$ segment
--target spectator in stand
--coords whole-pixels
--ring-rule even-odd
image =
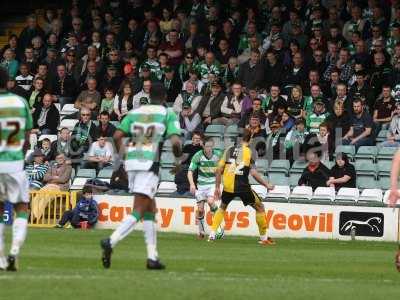
[[[72,154],[71,143],[71,133],[69,129],[64,127],[60,129],[58,137],[56,141],[53,141],[52,145],[51,143],[51,151],[57,155],[59,154],[63,154],[66,159],[70,158]]]
[[[45,94],[43,97],[42,102],[38,104],[34,107],[34,112],[32,116],[33,120],[33,132],[41,134],[57,134],[57,129],[60,121],[60,117],[58,109],[55,106],[53,102],[53,98],[51,94]]]
[[[111,143],[107,141],[107,136],[100,136],[97,141],[91,144],[87,157],[87,159],[82,162],[82,168],[96,169],[98,171],[106,167],[112,166],[112,161],[114,153],[113,148]]]
[[[114,92],[112,88],[111,87],[107,87],[104,91],[105,98],[102,99],[100,108],[100,112],[108,112],[110,116],[113,112],[114,108]]]
[[[25,168],[26,174],[28,178],[29,186],[31,189],[38,190],[42,188],[43,186],[43,180],[48,168],[48,164],[44,163],[44,154],[38,149],[36,149],[33,153],[33,162],[32,164],[28,164]]]
[[[133,107],[134,109],[140,107],[141,104],[144,103],[151,103],[150,96],[150,91],[152,84],[151,80],[147,79],[143,80],[143,89],[138,93],[133,96]],[[133,93],[132,85],[130,85],[131,90]]]
[[[64,154],[58,154],[55,159],[55,163],[50,164],[50,166],[45,175],[43,181],[46,185],[42,188],[46,190],[51,190],[68,191],[69,187],[70,178],[71,178],[72,169],[70,164],[67,164]]]
[[[219,124],[228,125],[235,124],[239,123],[242,113],[242,102],[244,98],[244,94],[242,90],[242,85],[239,83],[234,83],[231,88],[231,92],[229,95],[225,96],[224,100],[222,104],[221,110],[223,117],[218,119],[214,121],[214,124]]]
[[[159,52],[165,52],[169,57],[169,63],[173,66],[177,66],[180,62],[183,56],[183,46],[180,41],[179,38],[178,32],[175,30],[171,30],[168,34],[166,39],[169,40],[161,45],[159,49]]]
[[[190,80],[186,84],[186,90],[182,90],[180,94],[177,97],[174,102],[173,107],[174,112],[178,114],[182,111],[182,107],[183,103],[188,103],[190,104],[193,111],[196,111],[199,105],[202,98],[197,92],[194,85]]]
[[[266,53],[266,57],[264,73],[264,81],[265,86],[269,91],[272,87],[272,85],[277,86],[279,87],[282,83],[284,72],[284,68],[282,63],[278,61],[278,57],[273,49],[269,49]]]
[[[226,95],[222,91],[223,84],[222,80],[218,80],[213,82],[211,88],[211,93],[206,94],[202,97],[198,107],[197,111],[201,116],[204,127],[208,126],[210,124],[215,120],[222,117],[221,108],[223,102]]]
[[[332,148],[331,141],[332,141],[329,135],[329,129],[327,123],[324,122],[319,125],[319,132],[316,134],[318,141],[321,145],[321,155],[320,159],[325,162],[330,160],[332,153],[333,153]]]
[[[100,136],[104,136],[108,138],[112,138],[116,129],[116,127],[111,123],[110,122],[110,116],[108,112],[106,111],[102,111],[99,116],[99,124],[96,128],[96,138],[99,138]]]
[[[267,155],[271,155],[267,158],[272,159],[281,159],[281,156],[283,152],[281,152],[281,146],[283,146],[286,133],[282,129],[279,121],[272,121],[270,128],[271,132],[268,134],[266,142]]]
[[[17,60],[15,58],[15,54],[12,49],[8,49],[4,52],[3,57],[3,58],[0,64],[0,66],[6,70],[7,70],[9,77],[15,79],[16,76],[18,72],[19,64]]]
[[[61,220],[57,223],[56,228],[63,228],[69,221],[73,228],[93,228],[97,222],[99,213],[97,202],[93,198],[93,192],[90,187],[84,186],[82,192],[82,198],[80,198],[74,209],[65,211],[62,216]]]
[[[335,101],[333,108],[333,113],[329,115],[326,121],[329,125],[330,129],[330,134],[332,141],[335,141],[335,145],[337,140],[341,140],[344,135],[349,131],[351,124],[351,120],[350,116],[346,110],[345,111],[343,102],[339,101]]]
[[[355,99],[353,102],[353,116],[351,120],[351,125],[349,130],[343,138],[343,145],[353,145],[356,147],[356,151],[360,146],[372,146],[374,141],[373,140],[373,122],[372,118],[364,109],[361,99]]]
[[[53,84],[51,89],[53,94],[55,95],[62,108],[66,104],[72,104],[73,100],[76,95],[76,85],[75,81],[71,76],[66,73],[66,66],[60,63],[57,67],[57,74],[54,79]]]
[[[167,91],[167,102],[172,103],[173,103],[178,95],[182,89],[182,83],[179,79],[175,71],[172,67],[168,66],[164,69],[164,76],[162,80]]]
[[[304,144],[309,133],[306,129],[306,124],[304,119],[300,118],[295,121],[295,125],[287,134],[285,138],[284,145],[286,150],[287,158],[288,160],[293,161],[301,157],[304,157],[305,153],[305,144]]]
[[[133,97],[134,97],[133,93],[133,89],[131,83],[127,81],[124,81],[121,85],[118,92],[115,97],[114,100],[114,112],[112,116],[112,119],[118,121],[122,121],[122,120],[126,115],[133,107]]]
[[[95,124],[91,120],[91,111],[86,108],[81,108],[80,113],[80,118],[78,123],[74,127],[72,132],[72,136],[71,147],[74,152],[73,158],[79,158],[83,157],[84,153],[88,151],[91,143],[95,140],[96,136],[96,128]]]
[[[281,120],[280,122],[282,130],[286,133],[292,129],[292,128],[295,124],[295,119],[285,110],[282,114]]]
[[[31,89],[33,81],[33,77],[29,72],[29,68],[27,64],[22,63],[19,67],[19,72],[20,74],[15,78],[16,80],[16,84],[24,89],[24,90],[29,91]]]
[[[314,112],[308,115],[306,121],[307,127],[310,133],[318,133],[320,124],[321,124],[326,121],[326,120],[329,115],[330,114],[326,111],[325,104],[319,99],[314,102]]]
[[[387,140],[380,145],[383,147],[398,147],[400,144],[400,104],[396,103],[391,122],[389,127],[387,136]]]
[[[260,121],[260,115],[257,113],[253,113],[250,117],[249,121],[245,128],[249,130],[251,133],[251,145],[253,146],[257,153],[258,157],[264,157],[266,153],[266,139],[267,135],[266,131],[262,128],[262,125]]]
[[[389,127],[392,117],[394,111],[396,107],[396,103],[394,99],[391,94],[391,87],[387,85],[383,85],[382,90],[381,96],[377,100],[375,104],[375,108],[373,114],[373,120],[375,124],[376,132],[377,132],[381,129],[386,129]]]
[[[374,94],[367,81],[367,75],[366,71],[362,70],[355,73],[355,81],[353,85],[351,87],[348,95],[351,100],[358,98],[365,99],[365,104],[370,112],[372,112],[374,108],[375,101]]]
[[[22,31],[20,34],[19,39],[19,43],[21,48],[24,49],[31,44],[32,39],[37,36],[44,37],[44,32],[38,25],[36,16],[33,14],[27,17],[27,25]]]
[[[278,106],[287,108],[287,102],[280,94],[280,90],[279,85],[272,84],[270,88],[270,95],[265,98],[262,105],[263,110],[269,114],[274,113],[272,114],[276,114]]]
[[[190,139],[194,131],[202,131],[201,121],[201,117],[200,116],[197,112],[193,112],[192,107],[191,109],[191,104],[185,101],[182,105],[182,110],[179,115],[179,119],[180,127],[185,140],[186,140]]]
[[[288,107],[287,112],[291,115],[296,119],[301,118],[305,116],[304,109],[304,105],[305,101],[303,95],[302,89],[300,85],[296,85],[292,87],[290,94],[288,97],[287,104]]]
[[[78,109],[79,109],[83,106],[87,107],[93,111],[98,111],[101,104],[101,94],[96,90],[97,86],[97,82],[95,78],[89,78],[87,81],[87,90],[83,90],[78,96],[75,102],[74,107]]]
[[[344,153],[337,153],[335,158],[336,164],[332,168],[330,172],[330,176],[328,181],[326,183],[327,186],[334,187],[337,192],[341,187],[351,188],[356,188],[356,172],[354,167],[349,161],[348,156]]]
[[[252,102],[252,107],[245,112],[241,118],[241,119],[238,124],[239,128],[244,128],[249,124],[250,118],[253,114],[257,114],[259,118],[261,125],[264,127],[265,124],[268,124],[268,120],[266,116],[266,114],[263,110],[261,106],[262,102],[260,98],[254,98]]]
[[[238,79],[242,84],[243,86],[248,87],[257,86],[261,86],[263,79],[264,74],[263,73],[263,65],[260,59],[260,53],[258,49],[252,49],[250,59],[246,62],[240,65],[239,70]]]
[[[319,150],[314,152],[313,148],[317,148],[321,146],[316,140],[312,145],[307,145],[310,147],[306,153],[306,158],[308,162],[308,166],[304,169],[302,174],[298,182],[298,185],[302,185],[311,186],[314,191],[318,187],[326,187],[328,181],[331,176],[331,171],[320,161],[321,151]]]

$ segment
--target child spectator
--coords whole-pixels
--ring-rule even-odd
[[[58,228],[62,228],[69,222],[75,228],[81,228],[83,222],[87,222],[87,228],[93,228],[97,222],[99,213],[98,212],[98,207],[96,202],[93,198],[93,193],[90,187],[84,186],[82,192],[82,197],[77,203],[75,208],[71,210],[65,211],[60,221],[56,226]]]

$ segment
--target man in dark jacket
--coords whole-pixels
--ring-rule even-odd
[[[103,136],[110,138],[112,138],[116,129],[116,127],[112,124],[110,122],[110,116],[108,112],[106,111],[104,111],[100,113],[99,124],[96,128],[96,138],[100,138],[98,137]]]
[[[221,107],[225,97],[225,95],[222,91],[223,84],[221,80],[217,80],[212,83],[211,90],[211,94],[204,95],[201,100],[198,106],[197,111],[202,118],[204,127],[211,124],[213,120],[222,117]]]
[[[35,108],[33,115],[33,127],[42,134],[57,134],[57,130],[59,123],[60,118],[58,110],[52,102],[52,94],[45,94],[42,100],[42,103],[38,103]]]
[[[182,83],[172,67],[168,66],[164,69],[164,75],[162,80],[165,87],[167,91],[167,102],[173,103],[180,92],[181,92],[182,88]]]
[[[98,209],[97,202],[93,199],[93,195],[92,188],[84,185],[82,192],[82,197],[77,203],[75,208],[71,210],[65,211],[60,221],[56,226],[58,228],[63,228],[69,221],[74,228],[91,228],[97,223],[99,212],[98,214]]]
[[[307,151],[306,156],[308,162],[308,166],[304,169],[302,174],[298,182],[298,185],[311,186],[314,191],[318,187],[326,187],[326,184],[330,177],[330,170],[320,161],[321,151],[315,148],[320,148],[321,144],[318,142],[316,142],[312,145],[308,145],[309,150]],[[310,143],[312,142],[310,138]]]
[[[250,59],[246,62],[240,65],[238,78],[244,87],[259,86],[263,83],[264,75],[264,68],[262,63],[260,59],[260,53],[258,49],[252,49]]]

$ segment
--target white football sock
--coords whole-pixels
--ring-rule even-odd
[[[0,258],[5,255],[4,248],[4,235],[5,225],[4,223],[0,223]]]
[[[199,217],[197,218],[199,231],[200,234],[204,234],[205,232],[205,228],[204,217],[200,218]]]
[[[156,223],[152,220],[144,220],[143,223],[143,227],[145,240],[147,247],[148,259],[154,260],[158,260],[157,243],[157,236]]]
[[[22,218],[20,217],[15,219],[13,223],[12,234],[12,244],[10,252],[10,254],[16,256],[18,255],[27,235],[27,224],[28,222],[26,218]]]
[[[111,247],[115,247],[116,244],[127,236],[133,230],[135,225],[138,221],[138,219],[134,216],[130,214],[131,215],[126,216],[125,220],[124,220],[112,234],[110,238]]]

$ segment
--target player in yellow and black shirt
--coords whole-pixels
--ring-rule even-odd
[[[268,238],[266,234],[267,225],[264,206],[261,199],[256,192],[252,190],[249,181],[249,175],[253,176],[255,180],[265,187],[269,190],[274,188],[273,185],[264,180],[255,168],[253,153],[249,145],[251,137],[251,132],[245,129],[243,135],[242,144],[228,148],[225,152],[219,163],[216,173],[215,200],[221,196],[221,204],[213,219],[212,229],[209,237],[209,241],[215,240],[215,234],[216,230],[220,225],[223,220],[225,211],[230,202],[236,197],[240,198],[244,205],[251,205],[256,211],[256,221],[259,228],[260,239],[259,243],[266,245],[274,244],[273,240]],[[220,190],[221,180],[221,176],[223,180],[223,189],[222,196]]]

